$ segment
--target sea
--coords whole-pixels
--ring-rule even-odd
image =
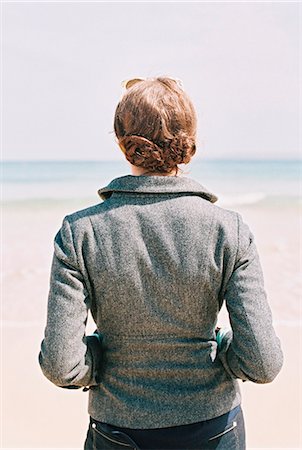
[[[124,161],[86,161],[3,161],[1,175],[2,202],[5,207],[49,208],[68,203],[72,207],[90,206],[100,201],[97,192],[98,188],[105,186],[113,179],[117,177],[130,174],[129,165]],[[182,175],[195,179],[219,197],[218,204],[224,207],[230,207],[238,205],[275,206],[296,206],[301,204],[302,184],[302,160],[201,160],[197,159],[186,166],[181,167]]]

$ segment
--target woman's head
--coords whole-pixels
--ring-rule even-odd
[[[166,77],[160,77],[144,80],[139,80],[128,89],[117,106],[114,121],[114,130],[120,146],[129,162],[134,165],[143,168],[148,172],[166,173],[177,172],[178,165],[188,163],[196,150],[196,114],[192,102],[176,81]]]

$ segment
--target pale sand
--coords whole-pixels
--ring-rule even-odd
[[[3,431],[2,446],[12,448],[83,448],[88,423],[87,404],[88,392],[59,389],[42,376],[38,363],[38,355],[46,321],[46,308],[49,273],[52,251],[52,240],[61,223],[63,216],[71,211],[63,207],[50,210],[39,210],[35,212],[4,210],[3,229],[4,250],[3,261],[5,274],[2,295],[2,317],[4,324],[2,331],[3,348],[2,355],[2,393]],[[280,211],[276,209],[242,208],[237,207],[254,232],[264,271],[266,286],[276,325],[277,333],[281,339],[285,356],[284,368],[274,382],[267,385],[258,385],[250,383],[241,383],[248,444],[248,448],[301,448],[302,399],[301,378],[302,329],[298,325],[299,314],[301,319],[301,289],[298,282],[301,269],[299,233],[298,212],[290,208],[283,207]],[[86,332],[93,331],[94,326],[91,322]]]

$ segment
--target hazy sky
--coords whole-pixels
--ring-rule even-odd
[[[196,107],[199,119],[198,138],[198,154],[207,158],[294,158],[298,156],[299,36],[299,3],[247,2],[162,2],[158,3],[130,2],[7,2],[2,4],[2,59],[3,159],[123,159],[115,143],[113,131],[113,116],[116,105],[123,91],[120,82],[126,78],[165,75],[181,78]]]

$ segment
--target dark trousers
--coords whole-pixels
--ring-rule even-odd
[[[148,429],[137,429],[123,428],[103,423],[90,418],[90,422],[85,443],[84,450],[119,450],[123,449],[136,450],[209,450],[213,449],[236,450],[245,450],[245,430],[243,414],[240,405],[229,412],[216,418],[192,424],[166,428]]]

